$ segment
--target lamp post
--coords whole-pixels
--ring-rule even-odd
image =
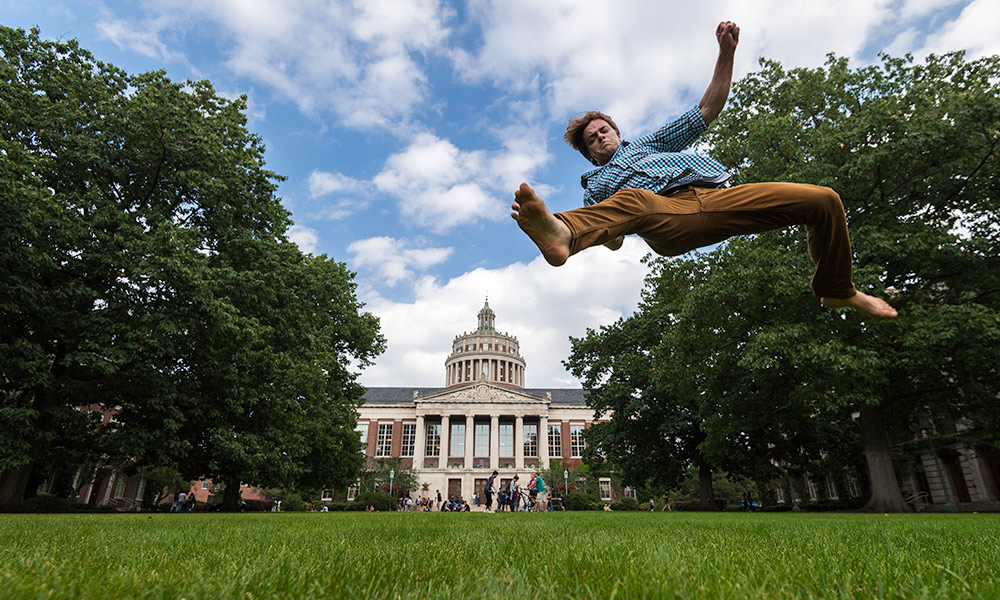
[[[566,507],[565,501],[565,497],[568,496],[569,491],[568,484],[568,470],[564,469],[564,492],[562,506],[564,510]]]
[[[394,470],[390,469],[390,493],[395,499],[395,496],[393,492],[393,488]]]
[[[939,479],[945,498],[944,510],[948,512],[957,512],[957,507],[952,502],[947,483],[944,478],[943,472],[933,441],[933,435],[934,427],[929,413],[925,413],[920,417],[923,422],[920,426],[926,437],[933,457]],[[922,426],[926,423],[927,427]]]

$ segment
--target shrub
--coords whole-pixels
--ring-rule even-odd
[[[372,504],[376,511],[387,512],[396,510],[396,500],[393,496],[386,492],[372,492],[362,491],[351,504],[357,505],[361,508],[351,508],[354,510],[359,510],[364,511],[368,504]]]
[[[303,501],[302,496],[296,493],[287,493],[282,501],[281,510],[290,512],[307,511],[308,509],[307,503]]]
[[[619,501],[611,504],[611,509],[615,511],[637,511],[645,509],[645,507],[641,507],[636,499],[631,497],[625,497]]]
[[[671,503],[673,510],[682,511],[699,511],[703,510],[700,505],[700,500],[679,500]],[[716,506],[716,510],[721,511],[725,511],[727,507],[728,502],[727,498],[717,497],[714,500]]]
[[[859,497],[857,498],[850,498],[835,500],[823,500],[815,502],[800,503],[801,508],[807,511],[812,512],[845,511],[856,510],[862,507],[866,502],[866,498]]]
[[[603,502],[596,496],[589,495],[581,492],[571,492],[565,499],[565,505],[568,510],[600,510],[603,506]]]
[[[265,512],[270,511],[274,501],[268,500],[246,500],[242,509],[246,512]]]
[[[57,496],[43,494],[24,501],[22,506],[25,512],[38,513],[63,513],[72,512],[74,508],[73,504],[67,499]]]

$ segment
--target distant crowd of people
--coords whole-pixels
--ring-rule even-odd
[[[506,486],[498,485],[496,479],[499,473],[495,469],[488,479],[484,488],[485,506],[487,513],[494,513],[498,510],[502,512],[509,511],[540,512],[554,510],[566,510],[560,497],[549,497],[545,483],[540,473],[536,471],[531,475],[526,486],[522,487],[519,476],[515,475]],[[497,508],[493,509],[493,501],[495,495],[497,502]]]
[[[422,497],[418,498],[402,497],[398,499],[396,510],[402,512],[430,512],[434,511],[447,512],[472,512],[472,505],[478,507],[485,506],[485,512],[490,513],[509,511],[540,512],[555,510],[565,510],[562,498],[557,496],[550,497],[541,474],[537,471],[532,474],[526,485],[522,485],[519,476],[515,475],[505,486],[497,480],[499,473],[495,469],[486,481],[482,494],[478,493],[473,494],[472,503],[461,497],[452,496],[445,498],[438,489],[435,497]],[[370,511],[376,510],[370,504],[366,509]]]
[[[181,493],[176,494],[170,508],[170,512],[193,512],[196,503],[196,499],[194,493],[179,492]]]

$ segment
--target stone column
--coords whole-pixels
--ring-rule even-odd
[[[413,458],[413,470],[422,470],[426,443],[426,436],[424,416],[419,414],[416,417],[416,427],[415,444]]]
[[[465,442],[465,448],[464,465],[466,469],[471,469],[473,466],[474,448],[474,418],[471,414],[467,414],[465,418],[466,429]]]
[[[524,448],[523,415],[517,414],[515,421],[514,441],[515,457],[515,466],[518,471],[522,471],[524,468]]]
[[[498,469],[499,463],[499,416],[494,414],[490,418],[490,439],[489,444],[490,450],[490,454],[489,458],[491,471]]]
[[[443,469],[447,469],[447,461],[450,448],[450,425],[449,416],[446,414],[442,416],[441,423],[441,433],[440,437],[441,443],[441,448],[439,460],[439,468]]]
[[[538,444],[539,464],[540,469],[548,469],[549,467],[548,429],[547,415],[541,415],[539,418]]]

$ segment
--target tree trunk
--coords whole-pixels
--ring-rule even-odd
[[[875,512],[911,512],[911,508],[903,498],[892,461],[880,407],[866,407],[861,410],[859,420],[862,431],[862,440],[868,468],[871,488],[871,498],[861,510]]]
[[[32,470],[32,462],[29,462],[16,468],[0,471],[0,512],[7,512],[15,510],[21,505],[25,498],[25,492]]]
[[[241,508],[242,497],[240,491],[240,482],[238,478],[234,480],[225,481],[225,488],[223,494],[223,498],[221,510],[227,512],[238,512]]]
[[[711,467],[703,461],[699,461],[699,506],[700,510],[715,511],[719,510],[714,498],[714,493]]]

